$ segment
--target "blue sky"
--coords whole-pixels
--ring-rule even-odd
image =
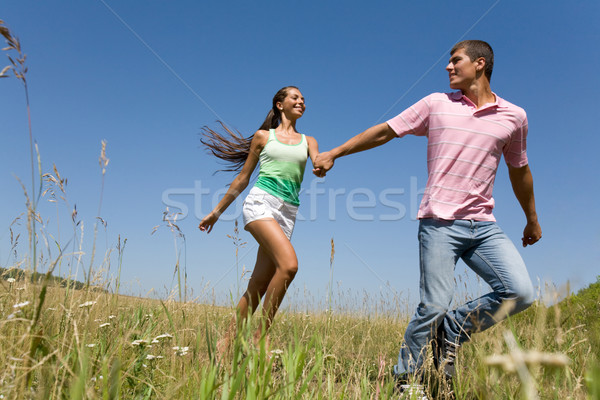
[[[529,121],[529,156],[543,238],[536,246],[520,249],[535,283],[580,288],[594,281],[600,270],[600,237],[597,201],[600,194],[597,119],[600,3],[596,1],[539,3],[507,0],[477,2],[306,2],[85,1],[4,1],[0,17],[20,39],[27,58],[34,138],[39,146],[44,172],[51,172],[53,163],[67,180],[67,204],[55,205],[42,198],[40,208],[46,232],[66,244],[79,244],[80,231],[75,240],[70,217],[74,203],[84,226],[83,265],[89,267],[102,179],[98,159],[102,140],[107,140],[107,168],[100,215],[107,223],[106,230],[100,225],[96,243],[95,269],[120,236],[127,239],[122,268],[122,284],[130,293],[163,296],[171,289],[177,249],[188,272],[188,285],[201,300],[226,297],[237,290],[235,247],[226,235],[233,233],[236,204],[208,237],[197,230],[199,218],[211,210],[213,199],[234,177],[226,173],[212,174],[220,165],[199,147],[199,129],[220,119],[247,135],[253,133],[264,119],[275,91],[289,83],[300,87],[307,101],[307,110],[297,129],[315,137],[325,151],[376,123],[387,120],[432,91],[449,91],[445,70],[450,46],[464,38],[488,40],[497,54],[491,88],[501,96],[527,110]],[[325,180],[314,178],[307,167],[298,223],[293,238],[301,266],[291,293],[295,303],[324,303],[330,276],[330,239],[335,238],[334,283],[349,299],[416,300],[418,291],[418,258],[416,210],[420,192],[426,183],[425,138],[406,137],[370,151],[340,159]],[[10,223],[26,208],[18,177],[30,188],[29,146],[24,94],[20,82],[13,78],[0,80],[0,187],[0,262],[4,268],[15,263],[10,251]],[[505,165],[501,163],[494,192],[497,222],[517,244],[526,221],[509,185]],[[185,247],[164,227],[150,235],[168,205],[180,205],[187,213],[177,223],[185,235]],[[239,253],[239,266],[252,270],[256,248],[250,234],[241,230],[241,238],[248,243]],[[458,264],[459,290],[466,280],[472,294],[487,290]],[[114,274],[118,259],[114,250],[108,256]],[[25,236],[24,226],[12,228]]]

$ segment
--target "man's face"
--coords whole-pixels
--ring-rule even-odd
[[[449,74],[449,80],[450,88],[464,90],[468,89],[477,76],[477,72],[478,60],[472,61],[466,53],[464,48],[460,48],[452,55],[446,68]]]

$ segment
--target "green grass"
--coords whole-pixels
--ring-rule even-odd
[[[561,317],[560,324],[566,327],[575,327],[579,326],[586,331],[587,337],[591,346],[591,355],[596,361],[600,360],[600,320],[599,316],[600,300],[600,277],[598,277],[596,282],[590,285],[588,288],[580,290],[576,295],[568,297],[559,304],[561,312]]]
[[[48,287],[38,322],[34,324],[41,291],[28,281],[19,281],[9,285],[3,281],[4,292],[0,293],[0,362],[4,367],[0,373],[0,394],[7,398],[194,398],[211,399],[272,398],[283,399],[298,398],[351,399],[396,398],[389,376],[406,323],[404,316],[283,312],[277,317],[272,330],[270,349],[250,345],[251,327],[244,329],[236,340],[233,352],[221,361],[210,357],[216,342],[229,322],[233,310],[213,306],[119,296],[109,293]],[[486,365],[486,356],[509,353],[503,334],[509,329],[523,350],[565,354],[571,361],[568,367],[531,366],[529,370],[534,379],[537,392],[542,399],[585,399],[588,392],[598,394],[598,351],[591,332],[599,320],[597,283],[554,306],[536,305],[518,316],[474,337],[472,342],[464,346],[459,356],[459,373],[455,381],[455,396],[459,399],[523,399],[522,384],[517,375]],[[13,305],[31,302],[17,309]],[[431,373],[432,384],[438,375]],[[446,398],[443,390],[437,398]],[[176,351],[173,347],[188,348]]]

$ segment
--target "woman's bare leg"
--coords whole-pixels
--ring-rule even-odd
[[[290,284],[298,270],[298,263],[295,251],[289,240],[282,230],[278,223],[272,219],[265,219],[252,222],[245,228],[250,232],[273,262],[275,270],[264,293],[263,310],[265,332],[268,330]],[[259,339],[263,331],[260,326],[255,335],[255,339]]]
[[[217,344],[217,350],[220,355],[225,354],[228,350],[238,330],[246,319],[249,312],[254,313],[260,303],[261,298],[263,297],[272,278],[276,270],[275,264],[269,254],[264,250],[262,246],[259,246],[256,262],[246,291],[241,298],[237,306],[236,315],[233,316],[225,336]]]
[[[247,287],[246,291],[240,300],[237,307],[237,312],[241,322],[247,318],[249,310],[251,314],[256,310],[262,298],[267,290],[268,286],[276,271],[276,266],[272,259],[262,246],[259,246],[256,263]]]

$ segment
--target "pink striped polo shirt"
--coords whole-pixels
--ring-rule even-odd
[[[494,181],[502,153],[507,163],[515,167],[521,167],[528,164],[526,152],[527,118],[524,110],[495,95],[496,102],[487,104],[479,109],[465,96],[460,92],[452,93],[432,93],[387,122],[400,138],[408,134],[428,137],[427,157],[428,181],[418,213],[418,219],[433,218],[452,220],[465,219],[484,221],[495,221],[492,211],[494,204],[492,193]]]

